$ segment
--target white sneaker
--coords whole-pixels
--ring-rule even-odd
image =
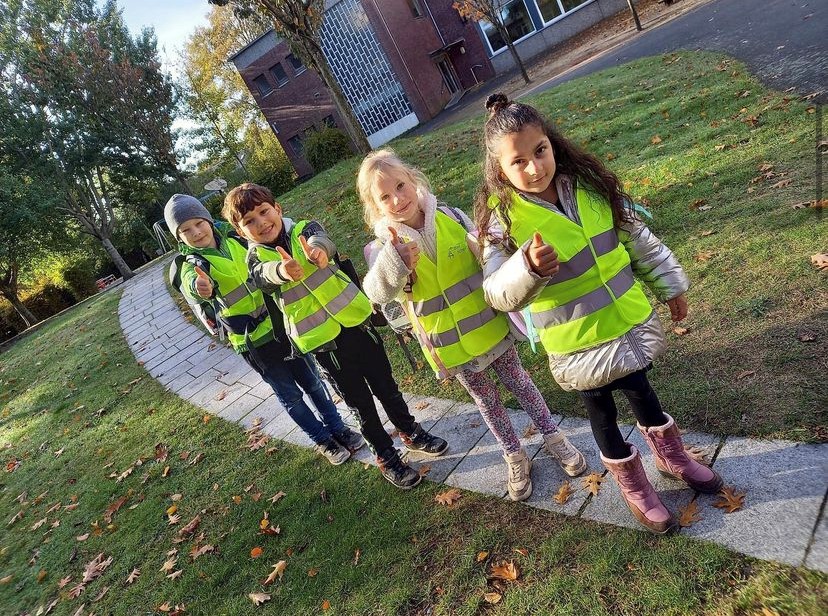
[[[544,434],[543,437],[545,448],[550,455],[557,460],[561,467],[567,475],[574,477],[579,475],[585,471],[587,467],[585,459],[579,450],[573,446],[566,436],[559,431],[549,434]]]
[[[503,456],[508,466],[508,474],[507,487],[510,498],[514,501],[521,501],[527,499],[532,493],[532,484],[530,474],[532,464],[525,451],[522,449],[512,454],[504,454]]]
[[[330,438],[328,441],[318,444],[314,448],[315,451],[324,457],[333,465],[340,465],[349,459],[352,453],[333,438]]]

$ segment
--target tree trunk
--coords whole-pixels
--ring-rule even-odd
[[[636,8],[634,7],[633,0],[627,0],[628,5],[632,14],[636,27],[637,31],[642,31],[642,28]]]
[[[40,321],[22,302],[13,291],[3,288],[5,289],[0,289],[0,293],[9,301],[26,324],[27,328]]]
[[[352,108],[347,100],[326,59],[322,53],[315,55],[314,59],[315,63],[318,68],[320,76],[330,91],[339,112],[346,125],[346,131],[349,135],[360,153],[365,154],[371,151],[371,147],[363,130]]]
[[[126,280],[134,276],[133,272],[124,260],[109,238],[101,238],[101,242],[108,255],[119,271],[123,279]]]
[[[503,27],[501,34],[512,56],[519,68],[522,76],[526,84],[531,83],[531,80],[523,62],[516,48],[513,43],[507,30]]]

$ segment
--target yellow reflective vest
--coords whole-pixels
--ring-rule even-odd
[[[286,331],[301,352],[310,352],[335,339],[343,327],[352,327],[362,324],[372,314],[372,307],[367,297],[332,260],[326,268],[320,269],[306,259],[299,238],[308,221],[301,221],[293,227],[290,240],[292,257],[302,265],[303,277],[300,281],[284,283],[274,295],[284,315]],[[255,246],[261,262],[282,260],[277,250],[264,246]]]
[[[240,353],[246,351],[251,343],[255,348],[273,339],[272,324],[267,311],[261,291],[247,284],[248,274],[246,255],[247,250],[242,244],[225,234],[220,234],[221,228],[217,224],[217,239],[220,239],[220,249],[199,249],[198,254],[210,264],[208,274],[217,286],[214,301],[218,310],[218,316],[228,331],[228,339],[236,352]]]
[[[634,277],[628,253],[619,241],[610,206],[603,197],[578,186],[576,196],[580,224],[530,201],[515,192],[509,214],[511,221],[510,233],[519,246],[530,239],[536,231],[556,250],[561,267],[530,306],[532,322],[547,353],[569,354],[618,338],[651,316],[652,308],[638,281]],[[490,198],[491,208],[498,202]]]
[[[412,287],[411,296],[413,313],[419,324],[418,330],[425,356],[438,376],[442,367],[449,368],[459,366],[487,353],[503,340],[509,331],[507,317],[486,304],[482,287],[482,270],[476,258],[467,245],[467,231],[459,221],[438,209],[435,215],[436,249],[436,262],[422,252],[416,268],[416,280]],[[436,355],[442,366],[438,366],[432,354]]]

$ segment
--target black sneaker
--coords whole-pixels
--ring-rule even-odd
[[[314,450],[315,451],[324,457],[333,465],[340,465],[349,459],[351,453],[336,440],[331,438],[326,441],[315,445]]]
[[[333,438],[349,451],[354,452],[362,448],[365,444],[363,437],[358,433],[346,427],[343,430],[333,433]]]
[[[406,464],[401,460],[397,451],[392,449],[383,457],[378,457],[377,461],[383,477],[397,487],[404,490],[408,490],[414,487],[420,483],[422,479],[421,475],[417,471]]]
[[[400,437],[407,450],[435,457],[444,454],[448,449],[448,443],[443,439],[435,436],[429,433],[418,424],[414,432],[410,435],[400,432]]]

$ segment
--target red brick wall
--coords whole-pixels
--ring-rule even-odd
[[[290,138],[312,127],[320,127],[325,117],[332,115],[337,125],[341,128],[343,124],[327,88],[314,71],[305,70],[296,76],[292,64],[286,58],[291,53],[286,42],[280,41],[278,45],[239,72],[270,125],[278,128],[277,137],[299,176],[311,174],[313,170],[303,156],[296,153],[288,142]],[[280,61],[290,81],[278,88],[276,79],[268,70]],[[274,89],[263,97],[253,80],[263,73]]]

